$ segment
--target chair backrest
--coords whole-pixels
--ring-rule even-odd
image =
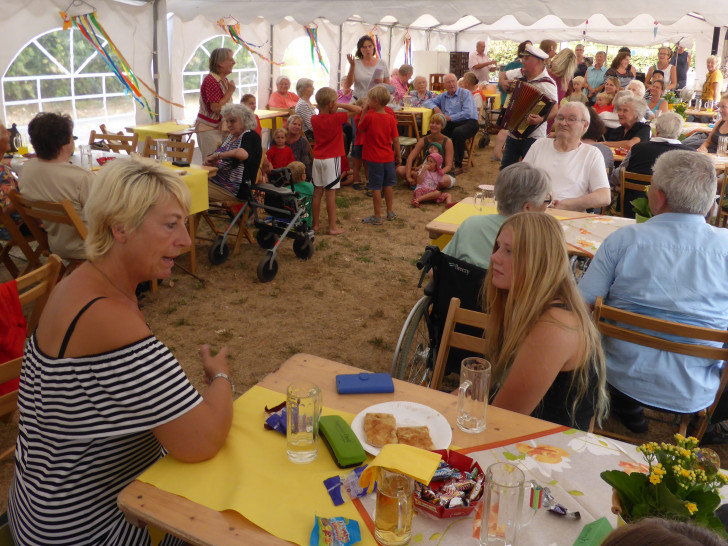
[[[10,240],[4,244],[0,244],[0,263],[4,264],[14,279],[20,274],[25,274],[31,271],[36,267],[40,266],[40,257],[44,249],[42,243],[37,246],[35,250],[28,244],[36,240],[32,233],[26,236],[22,233],[20,228],[11,216],[3,212],[2,207],[0,207],[0,227],[4,227],[8,232],[10,236]],[[12,258],[10,252],[14,247],[18,247],[25,257],[28,262],[22,272],[18,268]],[[47,238],[44,245],[47,249]]]
[[[67,198],[60,202],[42,201],[37,201],[25,198],[15,190],[11,190],[8,194],[18,213],[26,223],[34,236],[39,237],[41,233],[35,234],[35,223],[37,227],[37,221],[46,222],[53,222],[73,226],[81,239],[85,240],[88,233],[86,226],[71,202]],[[32,222],[34,218],[36,222]]]
[[[715,226],[720,227],[728,227],[728,212],[722,206],[728,206],[728,202],[725,202],[726,198],[726,188],[728,181],[728,170],[724,170],[722,179],[719,179],[717,188],[719,197],[715,221]]]
[[[128,154],[136,152],[139,138],[138,134],[131,135],[125,135],[121,133],[115,134],[106,132],[98,133],[92,129],[89,140],[89,144],[92,145],[95,143],[103,143],[107,145],[110,150],[116,153],[126,152]],[[105,127],[102,126],[102,131],[105,131]]]
[[[485,338],[466,334],[455,330],[458,325],[470,326],[484,330],[486,325],[487,315],[481,312],[460,308],[460,298],[452,298],[449,307],[438,352],[432,379],[430,383],[430,388],[437,389],[441,386],[447,360],[451,348],[459,348],[476,354],[483,355],[485,351]]]
[[[182,160],[191,163],[194,151],[195,142],[192,138],[189,142],[185,142],[174,140],[166,140],[166,152],[167,158],[171,161]],[[152,136],[147,136],[142,156],[158,158],[157,142],[150,137]]]
[[[395,112],[398,127],[402,127],[406,132],[406,136],[414,138],[419,142],[420,135],[419,130],[417,126],[415,114],[411,112]]]
[[[652,180],[652,175],[639,174],[622,170],[620,174],[620,215],[624,217],[627,204],[625,201],[625,190],[629,190],[642,191],[646,193]]]

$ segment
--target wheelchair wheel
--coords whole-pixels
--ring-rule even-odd
[[[209,249],[208,255],[209,262],[213,265],[220,265],[227,261],[230,251],[228,246],[223,242],[223,237],[219,235],[213,244]]]
[[[277,237],[274,233],[268,232],[260,229],[257,231],[256,238],[257,242],[261,248],[266,249],[270,249],[274,247],[277,241]]]
[[[435,360],[435,351],[431,344],[430,334],[426,316],[432,301],[431,296],[424,296],[415,304],[404,325],[395,351],[392,368],[392,377],[423,386],[429,386]]]
[[[586,257],[582,256],[572,256],[570,259],[570,264],[572,272],[576,281],[578,282],[586,271],[591,262],[591,258]]]
[[[308,237],[301,239],[295,239],[293,243],[293,249],[295,254],[299,259],[306,260],[310,259],[314,253],[314,249],[312,241]]]
[[[267,252],[265,256],[260,261],[257,268],[257,275],[259,280],[265,283],[273,280],[277,274],[278,270],[278,263],[274,256],[271,252]]]

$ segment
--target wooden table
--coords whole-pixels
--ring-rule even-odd
[[[125,488],[118,497],[118,504],[128,520],[138,525],[150,524],[196,545],[247,544],[276,545],[289,543],[268,533],[234,511],[219,512],[137,480]],[[325,406],[355,414],[376,403],[398,400],[417,402],[428,405],[443,414],[449,423],[455,423],[457,411],[457,398],[452,395],[403,382],[395,379],[395,392],[391,394],[341,395],[336,392],[335,375],[342,373],[357,373],[363,370],[314,356],[298,353],[289,359],[275,372],[264,378],[258,385],[283,394],[288,384],[296,380],[312,381],[321,387]],[[469,447],[500,442],[508,442],[558,429],[557,425],[490,406],[487,413],[488,429],[481,434],[467,434],[454,427],[452,443],[461,447]],[[366,543],[373,544],[373,539],[369,536]],[[363,525],[362,533],[369,534]],[[325,449],[321,456],[327,456]]]
[[[261,123],[261,127],[273,130],[283,126],[283,121],[289,117],[290,113],[289,109],[283,110],[255,110],[255,113],[258,117]]]
[[[126,127],[125,130],[130,133],[139,134],[139,142],[142,147],[148,135],[153,139],[169,138],[167,139],[181,141],[183,136],[188,136],[194,133],[194,128],[186,124],[180,124],[175,121],[164,122],[149,124]]]

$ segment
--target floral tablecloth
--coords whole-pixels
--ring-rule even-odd
[[[606,237],[621,227],[635,223],[634,219],[611,216],[597,216],[591,215],[587,217],[561,220],[561,224],[564,230],[565,239],[568,244],[578,248],[593,257],[599,247],[606,238]]]
[[[553,434],[498,447],[484,446],[460,450],[477,461],[483,469],[495,462],[510,462],[522,469],[527,479],[543,487],[548,487],[556,501],[572,511],[579,511],[581,518],[577,520],[557,516],[544,509],[539,510],[528,525],[519,531],[519,543],[530,545],[572,545],[585,525],[605,516],[615,528],[617,519],[611,512],[612,489],[600,477],[601,471],[613,469],[629,472],[646,472],[648,467],[636,446],[573,429],[567,429]],[[413,520],[413,543],[420,545],[444,546],[448,545],[475,546],[479,541],[473,537],[473,515],[458,518],[438,519],[418,511]],[[370,495],[359,501],[366,525],[373,531],[375,495]],[[724,488],[722,498],[728,493]]]

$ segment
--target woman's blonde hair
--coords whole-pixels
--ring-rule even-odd
[[[579,365],[575,368],[570,388],[576,388],[576,395],[570,412],[573,420],[579,403],[589,390],[596,390],[596,415],[598,423],[606,416],[608,407],[605,360],[598,332],[591,319],[589,311],[580,294],[570,268],[562,227],[556,219],[544,213],[526,212],[510,216],[501,226],[499,234],[506,228],[512,229],[513,241],[511,254],[513,279],[510,290],[499,289],[492,284],[492,267],[487,273],[482,293],[483,310],[488,314],[485,357],[492,363],[495,382],[502,386],[525,338],[555,303],[573,313],[582,342],[578,355]],[[597,377],[596,384],[588,384],[592,373]],[[500,247],[496,240],[493,253]],[[560,323],[565,328],[572,328]]]
[[[88,235],[85,241],[85,248],[88,259],[93,261],[104,256],[112,247],[115,241],[112,231],[113,226],[121,226],[132,231],[139,228],[151,208],[165,195],[171,196],[179,203],[185,214],[189,213],[191,202],[190,192],[181,176],[150,159],[140,158],[119,158],[110,162],[101,169],[91,189],[89,197],[84,207],[84,213],[88,227]]]
[[[569,84],[578,65],[577,59],[575,53],[569,48],[563,49],[551,59],[549,71],[561,78],[562,91],[568,89]]]

